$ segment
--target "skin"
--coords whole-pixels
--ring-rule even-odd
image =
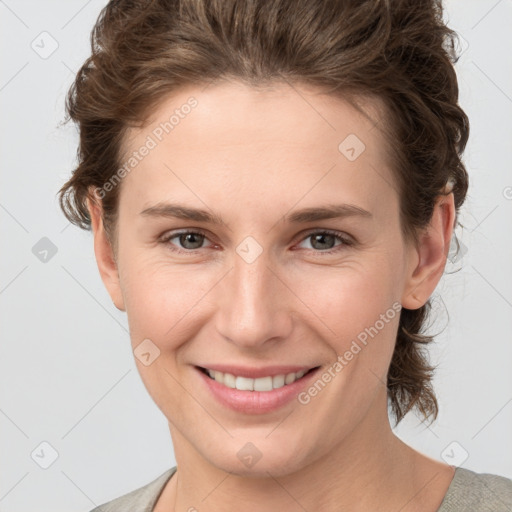
[[[396,302],[412,310],[426,303],[443,273],[454,222],[453,194],[439,195],[430,224],[418,234],[418,244],[405,240],[401,231],[397,187],[388,156],[379,103],[366,101],[365,108],[374,122],[346,102],[310,88],[277,84],[263,90],[229,81],[204,88],[189,86],[160,102],[146,127],[129,129],[124,142],[125,156],[140,147],[154,128],[193,95],[199,104],[122,180],[116,236],[117,252],[113,251],[102,223],[100,203],[89,199],[96,258],[101,276],[115,306],[127,312],[133,349],[149,338],[161,353],[148,367],[135,360],[146,388],[168,420],[178,469],[163,491],[154,510],[263,511],[343,510],[436,511],[454,475],[454,468],[411,449],[393,434],[388,418],[385,381],[398,329],[398,313],[306,406],[295,400],[271,413],[252,415],[231,411],[217,402],[197,375],[194,364],[225,363],[259,367],[275,364],[322,366],[325,372],[363,330],[374,324]],[[371,213],[370,218],[358,215],[291,225],[282,218],[298,209],[341,203],[355,205]],[[166,201],[209,210],[221,216],[226,225],[142,215],[144,209]],[[355,161],[349,161],[337,148],[348,134],[355,134],[367,147]],[[264,251],[250,264],[235,251],[247,236],[253,237]],[[311,235],[329,228],[355,241],[351,246],[333,238],[323,251]],[[262,453],[261,459],[250,468],[241,463],[236,453],[249,441]],[[178,236],[162,243],[162,235],[182,229],[202,229],[207,235],[188,243]]]

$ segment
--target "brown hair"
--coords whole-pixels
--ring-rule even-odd
[[[91,35],[92,54],[79,70],[67,96],[66,107],[68,115],[79,127],[78,165],[69,181],[59,190],[61,207],[70,222],[90,230],[90,219],[86,199],[92,188],[102,187],[119,169],[123,136],[128,126],[142,126],[158,102],[181,86],[230,79],[242,81],[254,87],[281,81],[305,84],[321,88],[345,98],[366,96],[380,98],[385,106],[388,138],[392,149],[401,205],[401,224],[405,235],[414,237],[431,219],[434,204],[449,180],[452,184],[457,212],[465,198],[469,181],[461,157],[469,135],[469,120],[458,104],[458,86],[454,67],[456,34],[443,23],[441,2],[431,0],[156,0],[112,0],[101,12]],[[402,309],[395,349],[387,377],[388,397],[397,425],[408,411],[416,408],[425,418],[438,416],[438,405],[431,383],[433,368],[428,362],[424,347],[434,338],[423,332],[430,302],[416,310]],[[114,187],[101,200],[106,231],[112,233],[115,225],[120,185]]]

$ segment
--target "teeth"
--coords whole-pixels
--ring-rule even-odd
[[[296,374],[294,373],[290,373],[285,376],[285,385],[287,385],[293,383],[296,379]]]
[[[239,376],[235,376],[231,374],[213,370],[207,369],[207,372],[210,377],[220,383],[230,388],[246,391],[258,391],[262,392],[280,388],[286,385],[291,384],[304,376],[307,370],[302,370],[295,373],[282,374],[274,376],[268,376],[254,379]]]
[[[223,383],[228,387],[233,388],[237,387],[236,386],[236,379],[234,375],[226,373],[225,375],[224,373],[224,377],[223,381],[220,382]]]
[[[254,389],[254,379],[242,377],[238,376],[239,377],[236,377],[235,385],[236,389],[240,390],[244,390],[253,391]]]
[[[254,379],[254,391],[271,391],[273,388],[273,378],[269,376],[268,377],[258,378]],[[251,380],[253,379],[248,379]]]
[[[285,384],[285,376],[283,375],[277,375],[272,378],[272,385],[274,389],[277,389],[284,386]]]

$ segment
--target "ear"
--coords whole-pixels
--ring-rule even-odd
[[[436,201],[430,223],[419,233],[417,245],[411,246],[410,270],[408,274],[402,298],[402,307],[413,310],[417,309],[425,304],[435,289],[444,271],[455,221],[455,210],[453,193],[440,196]]]
[[[94,250],[99,271],[103,282],[115,306],[121,311],[125,311],[124,299],[122,294],[117,264],[111,244],[105,231],[103,222],[101,201],[92,190],[87,197],[87,206],[89,211],[94,239]]]

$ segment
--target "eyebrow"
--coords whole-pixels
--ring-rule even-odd
[[[282,221],[293,224],[313,222],[322,220],[357,216],[365,218],[372,218],[372,213],[358,206],[349,204],[335,204],[296,210],[283,217]],[[228,226],[220,216],[205,209],[194,208],[183,205],[170,203],[159,203],[146,208],[139,214],[145,216],[171,218],[177,218],[185,220],[209,223],[219,225]]]

